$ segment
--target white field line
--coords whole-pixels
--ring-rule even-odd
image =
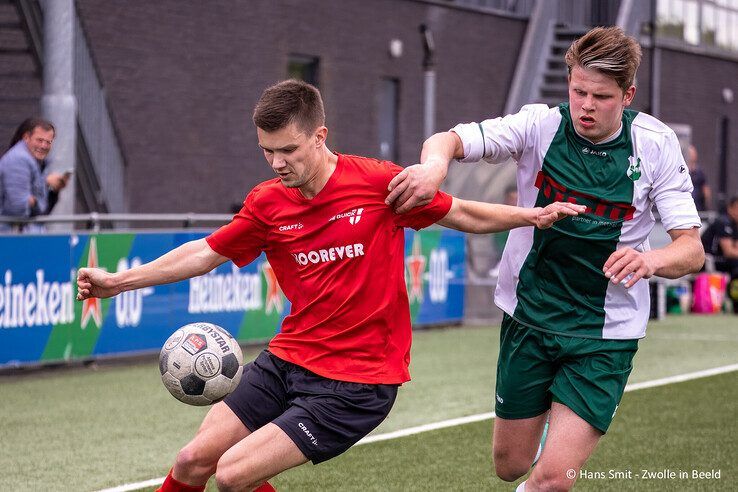
[[[488,412],[464,417],[451,419],[439,422],[427,424],[386,433],[368,436],[360,440],[356,445],[361,445],[403,437],[425,432],[486,420],[494,418],[495,416],[494,412]]]
[[[430,431],[492,419],[496,416],[493,412],[479,414],[432,423],[381,434],[365,437],[355,445],[360,445],[399,438]],[[667,385],[731,372],[738,371],[738,363],[714,368],[637,383],[626,385],[625,392],[633,391]],[[165,477],[162,477],[135,483],[128,484],[101,490],[97,492],[128,492],[159,485],[164,481]]]
[[[164,481],[166,477],[157,478],[135,483],[127,484],[98,491],[101,492],[125,492],[134,491],[145,488],[149,487],[153,487],[161,485]]]
[[[626,392],[666,385],[722,374],[731,372],[738,371],[738,364],[729,364],[731,365],[722,366],[704,370],[647,381],[638,383],[628,384],[625,389]]]
[[[738,337],[726,335],[704,335],[687,333],[681,334],[667,334],[657,333],[655,334],[648,334],[648,340],[653,339],[675,341],[693,341],[716,342],[734,342],[738,343]]]

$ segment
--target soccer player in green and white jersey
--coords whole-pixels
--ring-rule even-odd
[[[518,206],[543,206],[554,201],[568,201],[588,206],[586,214],[561,220],[549,230],[519,229],[511,231],[502,260],[494,302],[504,311],[497,377],[493,450],[496,472],[501,479],[513,482],[527,473],[532,465],[545,424],[549,418],[547,441],[539,461],[519,490],[568,490],[611,422],[624,390],[639,339],[644,337],[650,309],[648,278],[655,275],[674,279],[699,270],[705,259],[698,232],[700,221],[691,196],[692,184],[674,132],[652,116],[627,109],[635,94],[634,77],[642,56],[638,43],[618,28],[595,28],[573,43],[565,56],[569,72],[569,102],[550,109],[544,105],[526,105],[519,113],[477,123],[463,124],[429,138],[422,147],[421,164],[407,168],[391,182],[389,199],[401,213],[428,200],[443,180],[450,160],[502,162],[511,158],[517,161]],[[673,242],[662,249],[650,249],[647,238],[654,225],[653,204]]]

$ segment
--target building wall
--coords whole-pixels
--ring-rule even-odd
[[[692,126],[692,140],[698,151],[700,164],[706,172],[708,183],[711,187],[715,198],[720,187],[719,160],[721,142],[719,128],[721,119],[726,116],[730,119],[730,131],[728,139],[728,178],[726,184],[727,196],[738,195],[738,62],[734,61],[673,50],[663,49],[661,57],[661,119],[666,122],[688,124]],[[731,103],[725,103],[722,94],[724,88],[731,89],[736,99]]]
[[[274,176],[259,150],[251,118],[252,107],[265,87],[286,77],[290,53],[320,57],[319,84],[326,104],[329,148],[341,152],[375,156],[379,154],[377,111],[379,89],[383,77],[397,78],[400,83],[399,114],[399,162],[410,165],[418,159],[423,136],[423,54],[419,25],[425,22],[432,30],[436,46],[437,100],[437,129],[445,129],[457,123],[501,114],[527,23],[523,20],[411,0],[213,0],[206,2],[172,0],[112,2],[108,0],[77,0],[78,10],[109,99],[112,115],[122,140],[132,212],[228,212],[232,204],[241,202],[249,188]],[[390,39],[403,41],[403,56],[393,59],[389,54]]]

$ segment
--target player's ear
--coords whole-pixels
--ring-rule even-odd
[[[632,84],[624,93],[623,103],[625,107],[629,107],[632,102],[634,98],[636,91],[636,87]]]
[[[315,144],[316,148],[320,147],[321,146],[325,143],[327,136],[328,129],[324,126],[321,126],[316,130],[315,135]]]

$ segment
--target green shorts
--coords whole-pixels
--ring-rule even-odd
[[[607,340],[565,336],[531,328],[519,323],[509,315],[505,315],[501,326],[500,349],[497,370],[495,411],[497,416],[506,419],[519,419],[535,417],[550,409],[552,400],[562,403],[601,432],[606,432],[622,397],[632,366],[632,360],[637,350],[639,340]]]

